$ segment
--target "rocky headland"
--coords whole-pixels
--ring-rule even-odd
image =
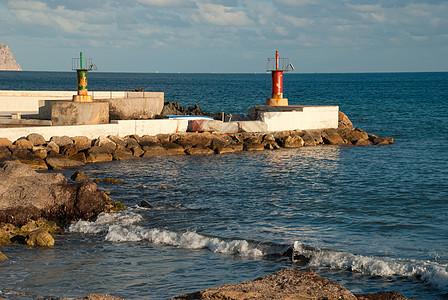
[[[13,56],[12,52],[6,44],[1,43],[0,46],[0,70],[15,71],[22,71],[21,67],[20,66],[16,61]]]

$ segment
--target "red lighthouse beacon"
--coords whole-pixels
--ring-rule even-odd
[[[288,106],[288,99],[283,97],[283,72],[289,71],[293,71],[294,69],[293,65],[290,63],[288,58],[279,58],[279,54],[277,50],[274,58],[268,58],[267,67],[267,71],[272,71],[272,79],[271,98],[267,98],[266,105],[269,106]]]

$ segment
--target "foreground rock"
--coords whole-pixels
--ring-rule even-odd
[[[374,299],[378,300],[382,299],[395,300],[407,299],[397,293],[392,292],[364,295],[355,295],[340,285],[322,277],[311,271],[296,271],[287,269],[279,271],[273,274],[269,274],[249,282],[245,282],[240,284],[230,284],[219,287],[202,290],[194,293],[181,295],[173,298],[189,300],[198,299],[216,300],[223,299],[229,300],[256,299],[289,299],[302,300],[315,299],[344,299],[348,300],[365,299]]]
[[[110,201],[103,192],[100,191],[95,183],[91,182],[83,182],[72,184],[67,184],[67,180],[61,173],[48,174],[42,173],[38,173],[29,166],[11,161],[7,161],[0,164],[0,214],[0,223],[9,223],[17,226],[21,226],[25,224],[30,220],[36,220],[42,217],[48,220],[53,221],[61,225],[65,225],[71,221],[81,219],[88,220],[110,207]]]
[[[112,296],[107,295],[95,294],[90,294],[89,296],[81,298],[74,299],[72,298],[64,298],[61,300],[124,300],[124,299]]]

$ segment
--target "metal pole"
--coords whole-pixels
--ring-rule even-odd
[[[80,68],[83,69],[83,54],[84,53],[80,52]]]
[[[276,52],[276,70],[280,69],[279,68],[279,54],[277,50]]]

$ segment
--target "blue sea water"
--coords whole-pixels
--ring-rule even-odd
[[[239,283],[285,268],[313,271],[345,286],[354,293],[367,293],[393,289],[408,297],[423,299],[448,299],[448,73],[307,74],[287,73],[284,77],[284,92],[290,104],[338,105],[356,126],[379,136],[394,136],[394,145],[361,147],[320,146],[295,149],[206,156],[159,157],[130,161],[86,165],[81,169],[92,178],[116,177],[126,181],[123,185],[99,184],[102,189],[111,191],[111,197],[124,203],[129,207],[126,211],[112,215],[102,215],[94,222],[79,222],[71,225],[66,234],[57,238],[55,247],[48,249],[25,248],[19,245],[12,245],[1,249],[11,260],[0,264],[0,296],[7,299],[31,299],[41,296],[78,297],[93,293],[106,293],[130,299],[165,299],[179,294],[228,283]],[[89,90],[129,90],[141,87],[148,91],[164,91],[166,99],[188,106],[198,104],[207,112],[246,113],[249,107],[263,103],[270,93],[270,74],[126,74],[91,72],[89,76]],[[0,90],[75,90],[75,73],[49,72],[0,72]],[[155,206],[152,210],[139,206],[143,199]],[[63,170],[67,178],[76,170]]]

